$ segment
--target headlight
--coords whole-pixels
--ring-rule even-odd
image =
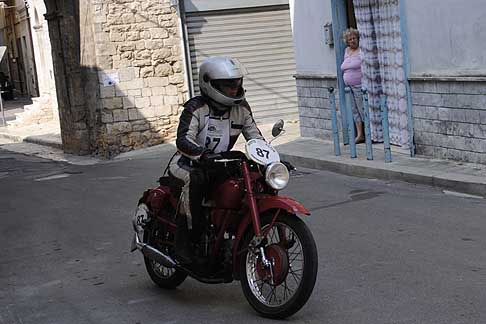
[[[287,185],[289,181],[289,174],[288,170],[285,165],[279,162],[276,162],[269,165],[266,170],[265,175],[265,179],[267,184],[272,188],[276,190],[280,190],[284,189]]]

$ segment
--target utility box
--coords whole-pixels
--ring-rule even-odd
[[[333,36],[332,23],[329,23],[329,22],[324,25],[324,38],[325,44],[329,46],[333,46],[334,44]]]

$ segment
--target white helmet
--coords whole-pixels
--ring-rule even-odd
[[[205,60],[201,65],[199,71],[199,85],[202,94],[207,96],[218,104],[216,108],[220,110],[227,110],[232,106],[239,105],[245,98],[245,92],[242,85],[243,77],[244,75],[243,68],[238,61],[228,57],[213,57]],[[235,96],[230,96],[226,94],[221,90],[221,86],[228,86],[234,88],[238,87],[238,90]]]

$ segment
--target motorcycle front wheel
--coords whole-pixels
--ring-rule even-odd
[[[169,289],[173,289],[180,285],[186,278],[187,274],[179,270],[173,268],[169,268],[145,257],[144,260],[147,271],[152,281],[162,288]],[[174,234],[161,228],[157,228],[154,223],[146,228],[144,232],[144,242],[158,249],[169,256],[174,257]]]
[[[271,265],[265,265],[259,249],[248,248],[240,265],[241,283],[243,292],[250,305],[259,313],[265,317],[281,319],[292,315],[301,309],[311,295],[316,281],[318,262],[317,249],[312,235],[309,229],[303,221],[295,215],[282,212],[270,228],[272,216],[268,214],[262,217],[262,230],[267,241],[264,248],[264,252]],[[246,248],[254,237],[254,233],[251,229],[245,238]]]

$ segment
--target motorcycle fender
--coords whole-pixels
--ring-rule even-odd
[[[258,208],[260,214],[270,209],[283,209],[287,211],[292,214],[299,214],[310,215],[310,212],[300,203],[293,199],[289,197],[281,196],[277,196],[264,195],[260,196],[257,196]]]
[[[276,211],[271,222],[272,226],[280,212],[280,210],[285,210],[292,214],[297,214],[310,215],[310,212],[300,203],[290,197],[280,196],[260,195],[256,195],[258,210],[260,215],[268,210],[275,209]],[[242,221],[239,226],[235,240],[233,251],[233,261],[234,273],[238,275],[239,265],[241,253],[240,243],[247,229],[251,224],[251,216],[249,212]]]

